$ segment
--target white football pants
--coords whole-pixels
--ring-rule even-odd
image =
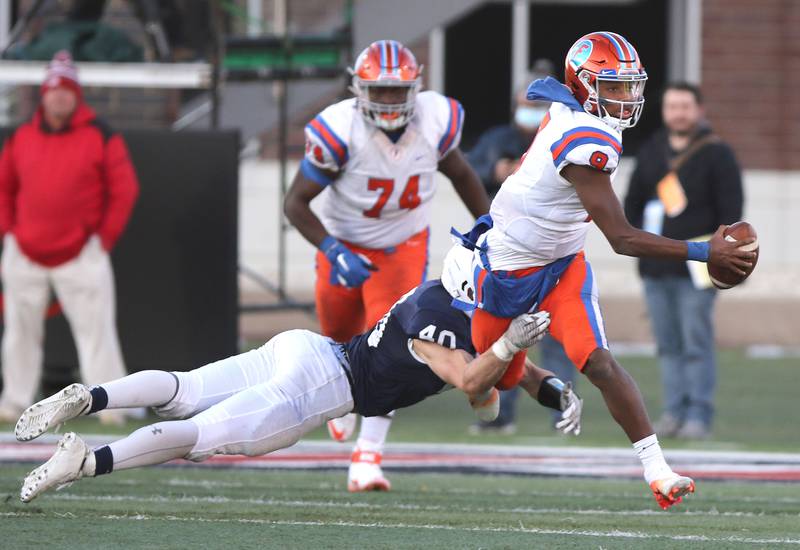
[[[215,454],[238,454],[257,456],[293,445],[305,434],[333,419],[350,412],[354,405],[350,384],[332,340],[307,330],[290,330],[276,336],[260,348],[210,364],[189,372],[175,372],[178,382],[177,394],[168,404],[155,409],[159,416],[166,418],[188,418],[198,426],[198,440],[186,459],[201,461]]]
[[[48,268],[35,263],[23,254],[12,235],[8,233],[4,239],[0,270],[3,286],[4,312],[4,329],[2,341],[2,365],[3,391],[0,397],[0,406],[21,410],[33,403],[39,386],[42,372],[45,316],[52,286],[70,325],[76,344],[82,380],[85,385],[95,385],[125,376],[125,370],[117,333],[114,277],[109,256],[102,247],[98,236],[92,236],[77,257],[55,268]]]

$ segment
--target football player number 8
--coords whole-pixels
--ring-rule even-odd
[[[362,211],[366,217],[379,218],[382,210],[390,197],[394,189],[394,179],[369,178],[368,183],[368,191],[380,191],[377,201],[370,209]],[[416,208],[421,202],[419,195],[419,175],[415,175],[410,177],[399,199],[399,204],[400,208],[410,210]]]

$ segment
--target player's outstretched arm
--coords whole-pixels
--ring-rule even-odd
[[[550,323],[549,312],[541,311],[534,314],[523,314],[514,319],[507,330],[489,350],[475,358],[463,350],[446,348],[434,343],[417,339],[413,339],[413,350],[441,379],[466,393],[472,399],[477,399],[485,395],[501,378],[516,353],[532,346],[545,335]]]
[[[414,352],[424,361],[439,378],[467,394],[470,399],[475,399],[487,393],[502,376],[505,372],[510,360],[503,360],[499,358],[490,350],[475,358],[465,351],[460,349],[451,349],[432,342],[414,339],[412,344]]]
[[[466,160],[460,149],[454,149],[445,156],[438,164],[438,170],[448,177],[459,196],[472,215],[476,218],[489,212],[490,201],[483,185],[478,175]]]
[[[616,253],[636,257],[657,257],[666,259],[706,261],[731,270],[743,276],[751,265],[756,256],[755,252],[746,252],[740,248],[755,242],[755,239],[744,239],[734,242],[725,241],[723,234],[724,226],[719,229],[708,243],[689,243],[660,236],[634,228],[627,220],[612,187],[610,177],[607,173],[585,166],[569,164],[561,171],[561,175],[573,185],[584,207],[610,243]]]

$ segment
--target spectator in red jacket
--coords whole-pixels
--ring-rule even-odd
[[[30,121],[20,126],[6,142],[0,156],[0,231],[3,236],[1,267],[4,309],[4,329],[2,341],[2,367],[3,389],[0,399],[0,420],[14,421],[21,411],[34,401],[41,377],[45,315],[52,286],[70,325],[76,342],[83,383],[98,384],[126,375],[116,329],[114,280],[109,254],[127,224],[138,193],[138,182],[123,139],[108,127],[83,100],[76,69],[68,52],[62,50],[53,57],[41,88],[41,104]],[[109,415],[105,421],[120,422],[122,417]]]

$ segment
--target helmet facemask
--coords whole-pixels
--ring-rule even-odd
[[[389,131],[400,129],[407,125],[414,113],[416,96],[421,86],[420,77],[413,80],[399,80],[391,79],[373,81],[361,79],[358,75],[353,75],[351,91],[356,95],[358,107],[365,119],[370,123],[381,129]],[[374,97],[388,88],[405,90],[405,96],[397,102],[386,102],[376,101]]]
[[[584,105],[586,112],[598,118],[610,126],[620,130],[634,127],[641,116],[645,102],[644,90],[647,79],[647,75],[637,70],[629,75],[622,74],[613,76],[607,75],[600,75],[584,70],[578,77],[588,92],[587,105]],[[620,88],[614,93],[615,99],[608,97],[609,87]],[[622,96],[626,99],[617,99]]]

